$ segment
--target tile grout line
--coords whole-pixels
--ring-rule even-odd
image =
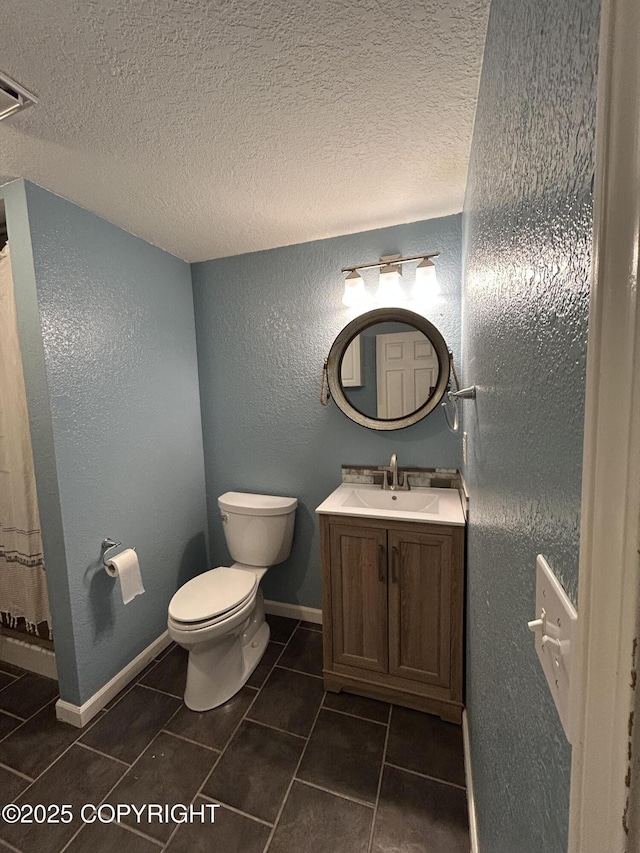
[[[6,846],[8,850],[14,851],[14,853],[25,853],[20,848],[16,847],[3,839],[1,843]]]
[[[201,787],[200,792],[215,769],[215,768],[226,751],[229,745],[235,736],[241,725],[245,720],[253,722],[258,722],[252,720],[248,715],[273,671],[277,663],[295,632],[295,627],[290,636],[284,644],[282,644],[282,648],[278,656],[271,667],[261,686],[256,689],[255,695],[235,728],[230,736],[227,740],[214,766]]]
[[[0,737],[0,744],[2,744],[9,736],[15,732],[21,727],[21,723],[25,721],[20,721],[20,723],[12,729],[7,732],[4,736]]]
[[[80,741],[76,741],[77,745],[88,751],[92,752],[110,760],[112,760],[127,767],[128,770],[132,765],[127,762],[123,760],[110,755]]]
[[[367,847],[368,853],[372,852],[374,836],[378,810],[383,777],[387,750],[390,733],[391,719],[393,705],[390,704],[387,723],[387,728],[386,732],[378,783],[372,821],[371,826],[369,840]]]
[[[388,722],[382,722],[377,720],[373,720],[369,718],[363,717],[359,715],[329,707],[330,706],[323,705],[323,710],[330,711],[333,713],[339,714],[370,723],[373,723],[384,727],[388,727]]]
[[[89,824],[82,822],[78,829],[64,845],[64,846],[54,853],[64,853],[79,835]],[[154,841],[157,845],[158,843],[157,839],[153,839],[138,831],[132,830],[125,824],[115,821],[117,822],[111,822],[124,829],[132,831],[134,834],[142,836],[145,840]],[[96,807],[97,809],[104,804],[104,800],[108,797],[126,774],[126,771],[108,791],[103,799]]]
[[[223,752],[219,752],[214,761],[211,770],[205,775],[204,781],[200,787],[193,796],[190,801],[189,805],[193,805],[202,787],[213,772],[213,770],[217,764]],[[181,823],[176,823],[176,824],[171,831],[167,840],[163,842],[162,847],[163,850],[166,850],[169,845],[172,841],[174,836],[178,831],[182,825]],[[174,717],[178,715],[182,709],[188,707],[184,704],[184,700],[183,698],[182,703],[170,717],[165,724],[168,726],[171,721]],[[168,735],[172,735],[180,740],[187,740],[187,738],[183,738],[179,735],[174,734],[174,733],[164,729],[160,730]],[[203,744],[196,744],[196,746],[203,746]],[[191,743],[195,743],[195,741],[191,741]],[[143,748],[142,752],[146,751]],[[236,730],[234,728],[234,735]],[[158,732],[159,735],[162,732]],[[227,745],[229,742],[227,740]],[[254,699],[255,702],[255,696]],[[225,747],[226,750],[226,744]]]
[[[296,625],[293,628],[288,638],[284,641],[283,645],[286,647],[295,633],[300,624],[300,620],[291,620],[296,621]],[[271,639],[271,625],[270,627],[270,641]],[[288,617],[280,617],[283,618],[290,618]],[[278,642],[277,640],[273,642]],[[268,622],[268,619],[265,620]]]
[[[145,684],[141,682],[137,682],[134,686],[139,686],[145,689],[180,700],[184,705],[184,694],[181,696],[177,696],[177,695],[164,690],[159,689]]]
[[[166,658],[175,648],[178,648],[178,646],[175,642],[171,641],[151,662],[155,664],[160,662]]]
[[[456,783],[433,776],[415,771],[390,762],[385,762],[385,765],[399,771],[408,773],[415,776],[464,791],[466,792],[466,787]]]
[[[74,745],[80,746],[87,750],[113,761],[119,764],[123,764],[127,768],[112,787],[107,792],[101,801],[99,805],[103,804],[120,782],[137,762],[141,756],[156,738],[160,732],[157,733],[147,745],[141,751],[134,761],[130,764],[122,760],[109,755],[85,744],[81,743],[79,738],[85,734],[100,720],[111,710],[113,710],[128,693],[136,686],[141,683],[136,679],[128,685],[121,691],[122,695],[110,708],[105,710],[103,714],[96,718],[95,721],[84,730],[81,730],[81,735],[49,766],[43,773],[47,771],[54,764]],[[140,835],[146,839],[152,841],[163,849],[164,845],[157,840],[129,828],[123,823],[118,823],[119,826]],[[79,828],[59,852],[63,853],[85,827],[83,823]],[[170,722],[180,709],[179,706],[166,722],[165,726]],[[30,785],[20,795],[24,794]],[[154,667],[159,661],[155,661]]]
[[[114,709],[131,691],[136,685],[146,686],[141,684],[141,680],[143,672],[145,673],[145,677],[150,674],[160,661],[153,660],[153,665],[149,670],[149,672],[145,672],[146,667],[130,682],[107,704],[111,707],[105,707],[103,710],[107,712]]]
[[[47,700],[34,711],[33,713],[26,717],[22,717],[14,713],[3,708],[0,708],[3,714],[5,714],[20,721],[21,723],[25,723],[29,721],[49,705],[55,703],[60,698],[59,694],[54,697]],[[19,681],[20,679],[15,680]]]
[[[7,672],[6,670],[2,669],[2,665],[3,661],[0,661],[0,674],[12,679],[12,681],[8,682],[5,687],[10,685],[13,681],[17,680],[24,675],[17,675],[14,673]],[[0,688],[1,693],[4,688]]]
[[[156,845],[161,851],[165,849],[165,843],[144,833],[140,830],[118,821],[113,821],[108,825],[115,825],[128,832]],[[76,834],[60,853],[64,853],[70,843],[77,837],[78,833]]]
[[[370,810],[374,810],[375,804],[355,797],[350,795],[339,792],[296,776],[293,780],[303,785],[307,786],[339,798],[370,809]]]
[[[181,734],[171,731],[165,727],[160,730],[160,734],[161,733],[167,734],[186,742],[196,746],[201,747],[209,751],[213,752],[220,753],[220,750],[207,744],[202,743],[187,737]]]
[[[55,853],[64,853],[76,838],[88,824],[83,823],[82,822],[78,828],[63,846]],[[97,807],[103,804],[105,800],[113,791],[128,771],[127,768],[114,784],[107,792],[100,802]]]
[[[203,789],[218,765],[230,744],[244,721],[250,719],[247,716],[252,707],[270,676],[298,626],[296,625],[287,641],[282,645],[282,649],[270,669],[261,686],[257,688],[252,700],[217,757],[209,773],[207,774],[200,787],[191,800],[192,805],[198,796],[205,798],[213,803],[217,802],[207,795],[203,793]],[[164,850],[168,847],[179,829],[180,824],[174,828],[167,841]],[[243,814],[237,810],[233,810]],[[245,683],[248,686],[252,686]]]
[[[215,799],[206,794],[201,793],[198,795],[216,805],[216,803],[225,808],[261,824],[267,826],[271,829],[274,824],[242,810],[227,803],[221,800]]]
[[[141,751],[134,761],[127,768],[106,793],[98,805],[98,807],[103,804],[115,789],[136,764],[149,746],[156,740],[160,733],[160,730],[145,747]],[[86,825],[82,824],[76,832],[58,853],[63,853],[84,828]],[[178,712],[181,707],[177,708],[166,722],[168,724]],[[120,763],[126,763],[109,756],[105,756]],[[117,825],[128,828],[124,823]],[[101,752],[97,754],[103,755]],[[157,842],[157,839],[152,839]]]
[[[262,853],[267,853],[271,845],[274,836],[279,824],[279,821],[285,808],[290,793],[295,781],[305,754],[307,749],[321,711],[326,694],[326,690],[320,702],[306,740],[305,746],[303,748],[292,777],[278,812],[271,832]]]
[[[302,740],[307,740],[307,737],[300,735],[294,733],[278,727],[255,719],[247,715],[245,715],[244,721],[264,727],[278,732],[283,733]]]
[[[293,635],[294,631],[289,639],[283,644],[276,644],[279,645],[283,645],[279,652],[278,656],[277,656],[262,684],[258,689],[259,692],[263,687],[277,665],[287,647],[290,640]],[[254,670],[259,666],[259,662]],[[265,650],[266,652],[266,647]],[[264,652],[263,655],[264,657]]]
[[[312,673],[307,672],[303,670],[296,669],[292,667],[288,667],[278,663],[275,663],[274,668],[281,669],[310,677],[315,678],[319,680],[324,680],[322,675],[319,676]]]
[[[21,717],[18,715],[6,710],[2,708],[0,708],[0,712],[4,715],[11,717],[12,719],[16,719],[20,721],[21,723],[26,721],[26,720],[30,718],[25,718]]]
[[[0,762],[0,768],[9,771],[15,775],[23,779],[29,783],[28,787],[36,780],[21,771],[15,769],[4,763]]]
[[[56,696],[42,704],[34,713],[25,718],[25,722],[29,721],[49,705],[57,702],[60,699],[59,692]]]
[[[5,690],[13,685],[24,677],[24,675],[16,676],[9,673],[4,672],[0,670],[0,673],[12,679],[8,682],[4,686],[0,688],[0,694]]]
[[[19,721],[17,726],[0,739],[1,744],[11,736],[18,733],[21,728],[50,705],[54,705],[59,697],[56,698],[52,699],[47,702],[29,717],[23,718],[2,709],[0,709],[4,715],[6,715],[13,719]]]
[[[255,694],[234,730],[226,742],[224,747],[221,751],[218,759],[211,772],[203,784],[204,785],[215,768],[215,767],[226,751],[229,745],[235,736],[242,723],[246,720],[252,721],[248,715],[256,701],[264,686],[269,678],[282,654],[286,648],[291,637],[283,644],[280,652],[270,669],[261,686],[257,688],[251,688],[256,690]],[[292,637],[295,629],[291,635]],[[247,684],[247,686],[252,686]]]
[[[15,800],[16,802],[22,798],[45,773],[66,755],[72,747],[78,743],[80,736],[85,732],[80,728],[78,737],[69,744],[58,757],[43,769],[37,776],[32,779],[22,772],[13,770],[7,766],[7,769],[27,780],[29,783],[24,790],[19,793]],[[98,720],[103,717],[99,717],[92,721],[91,725],[87,726],[86,731],[89,731]],[[3,839],[0,837],[3,843],[8,843]]]
[[[164,734],[181,741],[185,741],[210,752],[221,752],[219,750],[191,740],[164,728],[160,730],[149,745],[155,741],[159,735]],[[149,747],[147,746],[143,752]]]
[[[132,834],[137,836],[158,846],[159,850],[164,851],[166,843],[147,835],[141,831],[124,823],[117,822],[114,824]]]

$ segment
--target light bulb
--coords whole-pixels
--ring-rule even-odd
[[[365,301],[366,296],[364,282],[362,278],[356,270],[351,270],[347,275],[345,279],[345,288],[342,300],[343,304],[348,307],[357,307]]]
[[[401,273],[399,265],[390,264],[386,264],[380,268],[378,291],[377,289],[376,301],[380,306],[391,307],[401,305],[405,302],[405,297],[400,282]]]
[[[437,278],[435,266],[429,258],[425,258],[419,263],[415,273],[415,282],[412,291],[412,298],[419,301],[436,301],[441,294],[441,289]]]

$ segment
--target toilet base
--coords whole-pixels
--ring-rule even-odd
[[[248,621],[230,636],[194,645],[189,650],[187,677],[184,699],[186,706],[192,710],[201,712],[215,708],[225,703],[242,688],[262,658],[270,638],[270,629],[264,618],[262,595],[259,591],[254,610]]]

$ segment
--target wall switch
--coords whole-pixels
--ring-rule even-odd
[[[572,646],[576,633],[578,615],[571,601],[543,555],[538,555],[536,563],[536,618],[528,623],[528,627],[535,635],[535,648],[557,708],[567,739],[572,743]]]

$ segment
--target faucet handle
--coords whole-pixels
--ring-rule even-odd
[[[391,466],[378,466],[376,470],[383,472],[382,483],[382,489],[386,490],[390,489],[390,484],[389,480],[392,473],[392,469]]]
[[[406,471],[399,470],[397,477],[397,489],[404,491],[410,491],[410,486],[408,476]]]

